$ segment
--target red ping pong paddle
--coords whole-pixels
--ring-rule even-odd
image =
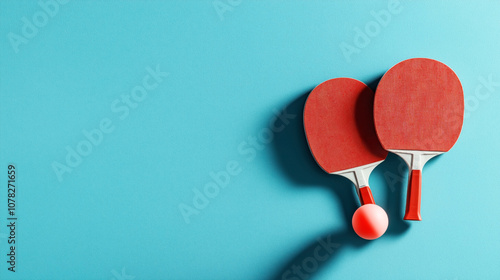
[[[397,154],[405,160],[410,170],[406,209],[404,220],[421,220],[420,211],[422,168],[429,159],[451,149],[458,138],[462,128],[464,111],[464,97],[461,84],[456,74],[446,65],[435,60],[423,58],[413,58],[401,62],[392,67],[381,79],[376,90],[374,105],[374,116],[376,131],[382,145],[387,150]]]
[[[366,239],[374,239],[379,237],[387,230],[388,220],[387,215],[383,209],[375,205],[371,191],[368,185],[368,178],[373,169],[387,157],[387,151],[381,146],[375,131],[373,117],[373,106],[374,94],[372,90],[362,82],[348,78],[335,78],[322,83],[311,92],[306,101],[304,111],[304,126],[307,140],[311,151],[316,161],[324,171],[330,174],[336,174],[346,177],[354,183],[362,206],[355,213],[353,223],[356,233]],[[359,212],[371,212],[362,218],[356,219],[358,211],[368,204],[373,205]],[[361,225],[365,234],[358,232],[359,224],[356,220],[362,220]]]

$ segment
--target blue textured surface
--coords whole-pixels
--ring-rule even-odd
[[[498,129],[500,98],[500,3],[496,1],[410,1],[398,4],[387,1],[204,1],[74,1],[49,7],[53,16],[45,16],[37,1],[0,1],[0,170],[4,174],[0,199],[0,279],[295,279],[499,279],[500,237],[498,170],[500,154]],[[422,222],[407,223],[402,220],[408,168],[394,154],[373,172],[370,182],[376,202],[389,212],[390,227],[382,239],[371,242],[360,240],[351,229],[350,219],[358,204],[352,185],[345,179],[323,173],[310,156],[303,133],[301,114],[306,95],[317,84],[334,77],[352,77],[374,86],[382,74],[399,61],[414,57],[432,57],[452,67],[462,81],[466,99],[466,116],[462,134],[452,151],[429,162],[423,171]],[[16,165],[16,273],[8,271],[7,192],[7,164]],[[99,128],[102,121],[106,132],[89,145],[84,133]],[[67,164],[67,147],[89,153],[80,160],[71,157]],[[205,187],[210,194],[206,201],[198,197]],[[222,188],[214,184],[214,174],[220,176]],[[40,26],[35,32],[23,19]],[[179,207],[193,211],[184,218]],[[274,123],[275,117],[284,107],[287,111]],[[132,91],[141,101],[127,100]],[[157,67],[162,73],[148,80]],[[65,172],[58,178],[54,165]],[[144,79],[150,89],[141,92]],[[274,124],[275,131],[269,134],[269,122]]]

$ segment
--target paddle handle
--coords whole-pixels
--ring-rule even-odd
[[[404,218],[404,220],[410,220],[421,221],[420,209],[421,199],[421,193],[422,171],[420,170],[411,170],[407,192],[407,197],[406,208]]]
[[[370,186],[364,186],[359,189],[359,196],[361,204],[361,205],[370,204],[375,204],[372,194],[371,189],[368,187]]]

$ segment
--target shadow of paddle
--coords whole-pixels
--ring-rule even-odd
[[[347,246],[361,247],[369,242],[358,237],[350,225],[350,221],[354,212],[358,206],[358,202],[353,183],[343,177],[330,175],[323,171],[315,161],[308,147],[303,126],[303,108],[310,90],[303,93],[285,108],[289,114],[294,114],[298,116],[290,122],[284,130],[276,134],[273,143],[273,148],[280,168],[286,176],[292,183],[294,187],[309,187],[314,186],[324,188],[332,195],[332,199],[341,205],[346,226],[337,232],[325,234],[311,241],[302,248],[298,254],[285,261],[285,264],[269,279],[285,279],[299,273],[304,273],[304,279],[319,271],[327,263],[333,259]],[[330,245],[331,250],[323,249],[322,254],[316,262],[312,263],[309,271],[305,270],[297,271],[297,266],[301,267],[304,261],[308,262],[314,255],[321,243],[319,239]]]
[[[372,176],[381,176],[384,180],[385,185],[376,187],[384,188],[386,196],[386,201],[385,205],[379,205],[386,210],[389,220],[389,225],[385,235],[398,235],[407,231],[411,224],[412,223],[404,220],[403,219],[406,202],[406,193],[408,168],[404,160],[395,154],[389,153],[386,159],[380,165],[376,167],[372,173]],[[376,197],[375,200],[377,202]]]
[[[352,216],[359,206],[359,201],[353,184],[347,178],[328,174],[321,169],[315,161],[308,147],[303,125],[303,108],[311,89],[302,93],[286,107],[286,112],[298,116],[288,124],[284,130],[276,134],[272,145],[276,160],[283,173],[290,181],[293,187],[318,187],[325,188],[332,196],[334,203],[340,203],[342,209],[345,226],[331,233],[324,234],[309,242],[295,255],[284,261],[282,266],[277,269],[270,279],[303,279],[313,276],[326,266],[331,266],[334,258],[347,248],[359,249],[367,245],[371,242],[358,237],[352,228],[351,223]],[[389,177],[394,176],[395,180],[391,182],[391,187],[379,186],[385,188],[388,204],[386,210],[389,216],[389,227],[386,234],[400,234],[408,230],[409,224],[401,219],[403,214],[401,210],[403,205],[402,198],[403,190],[406,186],[404,173],[408,170],[399,166],[405,163],[395,155],[391,155],[373,171],[380,176]],[[367,84],[374,90],[381,76]]]

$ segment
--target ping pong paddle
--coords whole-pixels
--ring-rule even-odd
[[[314,158],[320,167],[327,173],[340,175],[346,177],[354,183],[362,206],[356,212],[353,217],[353,226],[357,234],[366,239],[375,239],[379,237],[386,231],[388,224],[388,218],[384,210],[375,204],[371,191],[368,185],[368,178],[373,169],[385,159],[388,153],[381,145],[375,131],[373,116],[373,110],[374,92],[367,86],[358,80],[347,78],[335,78],[322,83],[315,88],[308,96],[304,109],[304,125],[307,141]]]
[[[414,58],[400,62],[387,71],[378,84],[376,91],[374,105],[374,116],[376,131],[382,145],[387,150],[397,154],[405,160],[410,170],[406,207],[404,220],[421,220],[420,210],[422,171],[424,164],[433,157],[450,150],[458,138],[462,128],[464,111],[464,97],[461,84],[456,74],[446,65],[435,60],[424,58]]]

